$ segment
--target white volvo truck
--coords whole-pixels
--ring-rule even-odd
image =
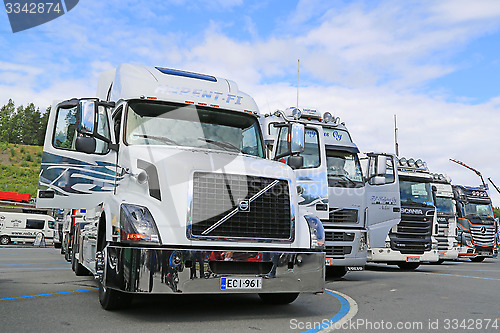
[[[436,240],[433,235],[437,233],[437,220],[436,209],[434,205],[431,184],[433,178],[424,162],[420,160],[400,158],[398,162],[398,169],[401,205],[401,221],[391,229],[385,243],[385,247],[381,248],[372,247],[368,251],[368,260],[377,263],[395,264],[404,270],[413,270],[419,267],[421,262],[437,262],[439,259]]]
[[[432,174],[433,178],[432,187],[435,197],[434,199],[437,212],[438,233],[434,235],[438,243],[439,261],[436,263],[441,263],[446,260],[454,260],[458,259],[459,249],[457,238],[457,223],[456,204],[450,178],[448,176],[441,174]]]
[[[290,122],[303,124],[306,129],[305,149],[300,155],[304,160],[303,166],[294,170],[297,182],[302,192],[299,204],[299,209],[321,218],[325,230],[326,240],[326,263],[330,276],[340,277],[350,270],[363,270],[367,259],[367,241],[378,247],[383,247],[388,232],[400,219],[399,187],[395,169],[394,156],[387,154],[369,154],[368,177],[364,178],[358,155],[359,151],[344,123],[329,113],[321,114],[316,109],[306,109],[289,108],[267,115],[260,119],[265,141],[273,159],[285,161],[282,152],[286,142],[287,130],[283,125]]]
[[[99,282],[99,300],[104,309],[111,309],[126,305],[136,293],[174,293],[193,294],[216,293],[258,293],[262,300],[271,303],[290,303],[302,292],[322,292],[324,288],[324,231],[318,218],[310,214],[306,216],[298,211],[296,182],[291,166],[265,159],[265,150],[258,121],[258,108],[253,99],[240,91],[234,82],[211,76],[157,67],[148,67],[125,64],[101,75],[96,98],[74,99],[59,103],[51,109],[46,133],[36,206],[79,209],[87,209],[85,221],[90,223],[78,233],[78,240],[74,247],[77,271],[83,267],[95,275]],[[301,152],[304,141],[304,130],[294,124],[289,153]]]

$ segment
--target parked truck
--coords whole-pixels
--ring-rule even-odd
[[[447,260],[455,260],[458,258],[459,248],[457,240],[457,227],[456,204],[451,183],[451,178],[445,175],[433,173],[432,189],[435,195],[434,202],[437,212],[437,219],[438,227],[437,234],[434,235],[438,243],[439,264]]]
[[[487,191],[484,187],[474,187],[458,185],[454,185],[453,190],[456,203],[458,232],[457,239],[460,247],[459,254],[459,258],[468,258],[472,261],[476,262],[480,262],[487,258],[498,257],[498,246],[496,236],[498,232],[498,224],[496,223],[492,207],[492,203]]]
[[[37,202],[38,206],[76,209],[87,208],[86,221],[91,222],[79,232],[76,263],[91,272],[99,280],[99,301],[105,310],[127,305],[135,293],[175,294],[238,293],[258,293],[263,301],[271,303],[290,303],[302,292],[318,293],[324,291],[324,233],[319,217],[299,212],[296,181],[291,166],[265,159],[265,150],[258,121],[259,111],[253,99],[239,90],[235,82],[213,76],[157,67],[150,67],[125,64],[101,75],[96,98],[73,99],[60,102],[51,109],[44,146]],[[288,154],[300,153],[304,145],[304,131],[296,124],[290,127]]]
[[[422,160],[407,159],[403,157],[398,160],[398,169],[401,205],[401,221],[391,229],[385,243],[385,248],[369,248],[368,253],[368,261],[398,265],[403,270],[413,270],[419,267],[421,262],[435,262],[439,261],[437,240],[432,236],[438,232],[436,209],[433,202],[433,195],[431,185],[433,178],[425,164]]]
[[[358,155],[359,151],[344,123],[327,112],[323,114],[315,109],[300,109],[292,107],[267,115],[260,120],[266,143],[272,159],[286,161],[282,153],[286,143],[288,133],[286,123],[299,123],[305,126],[306,139],[304,152],[298,154],[305,160],[301,167],[294,170],[295,175],[301,194],[299,209],[321,218],[326,233],[326,264],[330,276],[340,277],[350,270],[363,270],[367,259],[367,241],[382,247],[389,231],[400,219],[399,185],[394,166],[394,157],[389,154],[369,154],[368,176],[364,178]]]

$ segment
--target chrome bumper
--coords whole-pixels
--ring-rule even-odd
[[[311,292],[324,292],[325,256],[324,252],[276,252],[203,250],[163,249],[108,246],[105,251],[104,270],[102,279],[107,287],[127,292],[142,293],[183,293],[190,294],[213,293],[240,293]],[[221,277],[262,277],[262,289],[254,290],[243,289],[221,290]]]

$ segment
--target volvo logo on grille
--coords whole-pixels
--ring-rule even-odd
[[[250,210],[250,204],[248,200],[240,200],[238,204],[239,211],[242,212],[249,212]]]
[[[483,226],[483,228],[482,226],[480,230],[483,235],[486,234],[486,227]]]

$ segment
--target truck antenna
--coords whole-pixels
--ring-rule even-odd
[[[297,100],[296,107],[298,110],[299,104],[299,75],[300,63],[300,59],[298,59],[297,76]]]
[[[398,131],[397,122],[397,117],[395,113],[394,117],[394,121],[395,135],[395,152],[397,157],[399,157],[399,147],[397,135]]]
[[[490,181],[493,186],[497,191],[499,194],[500,192],[500,188],[497,187],[490,177],[486,178]]]
[[[471,167],[460,161],[453,159],[450,158],[450,161],[454,162],[467,168],[475,172],[480,178],[482,182],[483,186],[484,189],[488,190],[488,185],[485,183],[481,173],[477,170]]]

